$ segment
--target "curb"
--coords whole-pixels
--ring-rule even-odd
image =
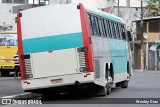
[[[160,71],[156,70],[143,70],[145,71],[139,70],[135,70],[132,72],[138,72],[151,73],[160,73]]]

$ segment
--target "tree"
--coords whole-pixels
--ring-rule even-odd
[[[160,0],[150,0],[147,5],[146,7],[148,10],[148,15],[151,16],[160,16]],[[147,0],[147,1],[148,1],[149,0]]]

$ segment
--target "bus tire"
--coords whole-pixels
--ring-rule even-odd
[[[108,69],[108,66],[106,66],[106,73],[105,77],[107,80],[106,89],[107,87],[107,95],[110,95],[111,94],[111,90],[113,82],[112,74],[111,73],[111,69]]]
[[[106,96],[107,94],[107,87],[105,85],[104,87],[100,86],[101,87],[97,87],[96,90],[96,95],[101,96]]]
[[[100,95],[105,96],[106,96],[108,91],[106,86],[102,88],[102,94]]]
[[[110,74],[111,73],[108,73],[107,80],[109,81],[106,85],[107,90],[106,88],[107,91],[107,95],[110,95],[111,94],[112,82],[112,78]],[[109,72],[110,72],[110,71],[109,70]]]
[[[108,84],[107,87],[107,95],[110,95],[111,93],[112,84]]]
[[[122,88],[128,88],[128,82],[130,81],[126,80],[122,82],[121,87]]]
[[[96,95],[101,96],[105,96],[110,94],[111,92],[111,88],[106,86],[102,87],[102,86],[98,87],[97,87],[96,91]]]

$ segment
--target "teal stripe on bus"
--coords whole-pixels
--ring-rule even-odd
[[[58,35],[46,36],[37,38],[25,39],[22,41],[23,43],[24,54],[34,53],[47,51],[54,50],[66,49],[71,48],[81,47],[83,46],[82,33],[83,32],[77,32],[79,33],[74,33],[66,34]]]

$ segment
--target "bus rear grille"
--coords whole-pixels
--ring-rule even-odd
[[[30,73],[31,73],[31,63],[30,59],[24,59],[25,64],[24,68],[25,68],[27,74]]]
[[[100,65],[99,60],[95,60],[95,78],[100,78]]]
[[[82,67],[89,67],[89,63],[88,54],[87,52],[78,52],[79,56],[79,60],[81,68]]]
[[[88,53],[86,52],[78,52],[79,57],[80,71],[90,71],[89,64]]]
[[[26,74],[30,74],[31,72],[31,66],[30,55],[23,55],[25,56],[21,57],[22,61],[22,66],[24,71],[26,71]]]
[[[79,58],[80,67],[85,67],[86,65],[85,61],[85,57],[84,52],[78,52]]]

